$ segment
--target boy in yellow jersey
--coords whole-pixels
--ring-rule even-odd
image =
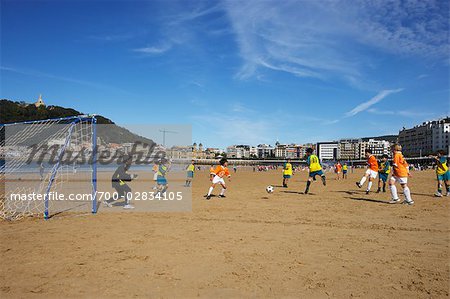
[[[195,168],[194,160],[192,160],[190,165],[186,168],[187,172],[187,176],[185,184],[185,187],[190,187],[194,174]]]
[[[388,155],[384,154],[382,157],[382,159],[379,168],[379,175],[378,188],[376,193],[380,193],[381,191],[381,184],[383,184],[382,189],[383,192],[386,192],[386,189],[385,189],[389,174],[391,169],[390,164],[388,160]]]
[[[442,197],[442,185],[445,184],[446,190],[446,196],[450,196],[450,183],[449,185],[450,177],[450,172],[447,162],[448,164],[448,159],[445,155],[445,151],[441,150],[437,152],[437,156],[429,156],[433,158],[434,158],[437,165],[436,168],[436,172],[438,184],[438,189],[436,193],[435,194],[436,197]]]
[[[227,197],[224,194],[227,188],[224,181],[223,176],[227,176],[229,180],[231,180],[231,176],[229,171],[227,167],[228,166],[228,162],[226,158],[222,158],[219,163],[220,165],[217,166],[213,172],[214,176],[212,180],[212,183],[206,196],[206,199],[209,200],[211,196],[211,194],[214,188],[218,183],[222,186],[222,190],[219,196],[219,197],[223,198]]]
[[[168,182],[166,178],[166,175],[170,168],[171,162],[164,158],[159,161],[159,166],[157,174],[157,194],[160,196],[165,196],[165,193],[169,186],[168,187]]]
[[[394,183],[400,183],[402,187],[405,198],[404,204],[412,205],[414,202],[411,197],[411,192],[407,184],[408,180],[408,176],[410,176],[409,169],[408,165],[403,156],[401,151],[402,149],[401,145],[395,144],[393,147],[393,161],[392,165],[393,169],[393,174],[389,181],[389,185],[392,197],[391,203],[399,203],[399,198],[397,193],[397,189]]]
[[[315,178],[317,175],[321,176],[322,182],[325,187],[326,185],[326,180],[325,175],[322,170],[322,166],[320,164],[318,157],[315,155],[313,155],[313,149],[309,147],[306,151],[307,160],[307,164],[309,167],[309,176],[304,194],[308,194],[311,183]]]
[[[290,164],[291,160],[289,159],[286,160],[288,161],[284,164],[283,171],[283,187],[286,188],[289,186],[287,184],[293,173],[293,171],[291,163]]]
[[[342,166],[343,173],[343,177],[341,178],[346,179],[347,179],[348,166],[347,163],[344,163],[343,168]]]

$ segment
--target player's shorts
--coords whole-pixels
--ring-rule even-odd
[[[437,175],[437,179],[441,181],[446,181],[450,180],[450,170],[447,171],[447,172],[441,175]]]
[[[189,178],[193,178],[194,176],[194,172],[192,171],[188,171],[187,174],[188,179]]]
[[[156,181],[158,185],[167,185],[167,179],[165,177],[159,176],[158,176]]]
[[[343,174],[346,174],[347,172],[347,170],[343,170]]]
[[[157,180],[158,174],[156,173],[154,173],[153,180],[156,181]]]
[[[224,179],[216,175],[213,179],[212,182],[214,184],[220,183],[224,185],[225,185],[225,183]]]
[[[323,175],[323,171],[321,170],[317,170],[319,171],[314,171],[309,173],[309,177],[313,177],[313,178],[318,175],[321,176]]]
[[[408,177],[403,177],[391,176],[390,180],[401,184],[407,184],[408,180]]]
[[[382,180],[384,182],[386,182],[388,179],[389,174],[385,173],[379,173],[379,177],[381,181]]]
[[[366,174],[368,174],[370,178],[375,179],[377,178],[378,172],[374,171],[370,169],[367,169],[366,172]]]
[[[287,178],[287,179],[291,178],[291,175],[283,175],[283,178]]]

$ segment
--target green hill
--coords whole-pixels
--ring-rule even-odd
[[[29,104],[23,101],[17,102],[5,99],[0,99],[0,124],[4,124],[18,122],[49,119],[75,116],[85,114],[74,109],[57,106],[43,106],[37,107],[33,104]],[[135,134],[124,128],[116,125],[113,121],[98,114],[97,119],[97,123],[101,125],[109,125],[107,126],[98,126],[97,134],[101,141],[107,143],[116,143],[120,144],[125,143],[141,142],[151,144],[152,140]]]

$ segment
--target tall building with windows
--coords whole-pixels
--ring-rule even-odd
[[[360,144],[362,140],[360,139],[343,139],[339,141],[338,152],[338,159],[345,160],[353,160],[358,159],[360,158],[359,149],[359,144]]]
[[[411,157],[428,155],[434,153],[438,150],[442,149],[449,153],[450,140],[450,117],[426,122],[409,129],[403,128],[399,133],[399,142],[403,148],[403,154]]]
[[[337,160],[338,158],[338,146],[339,146],[338,142],[320,142],[322,143],[317,143],[316,149],[317,151],[317,155],[320,160]]]
[[[257,153],[258,158],[263,159],[267,158],[271,158],[275,157],[275,149],[273,146],[266,144],[259,144],[257,147]]]

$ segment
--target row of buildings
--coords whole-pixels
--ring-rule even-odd
[[[243,145],[234,145],[227,147],[226,152],[228,158],[245,159],[251,158],[266,159],[302,159],[305,157],[307,148],[314,148],[320,160],[355,160],[364,159],[364,153],[366,149],[371,149],[375,155],[389,154],[391,143],[386,140],[382,140],[370,139],[366,140],[360,139],[345,139],[340,141],[328,142],[320,142],[316,144],[282,144],[278,142],[273,146],[266,144],[261,144],[257,146]]]
[[[403,147],[403,153],[407,156],[414,157],[425,156],[434,153],[438,150],[445,150],[450,155],[450,118],[447,117],[442,119],[426,122],[409,129],[404,128],[399,132],[398,141]]]
[[[353,139],[342,139],[337,141],[302,144],[283,144],[276,142],[274,146],[267,144],[260,144],[256,146],[242,144],[229,146],[223,150],[216,148],[204,148],[202,144],[195,143],[191,146],[177,147],[173,147],[166,150],[169,157],[176,159],[192,158],[197,159],[213,159],[225,155],[229,158],[236,159],[300,159],[304,158],[307,148],[313,148],[321,160],[360,160],[365,159],[365,149],[371,149],[373,153],[378,156],[385,154],[390,155],[391,147],[393,143],[398,142],[403,146],[403,152],[406,157],[422,157],[434,153],[438,150],[442,149],[449,153],[450,149],[450,117],[442,119],[426,122],[409,129],[404,128],[400,131],[398,136],[389,136],[369,138]]]

